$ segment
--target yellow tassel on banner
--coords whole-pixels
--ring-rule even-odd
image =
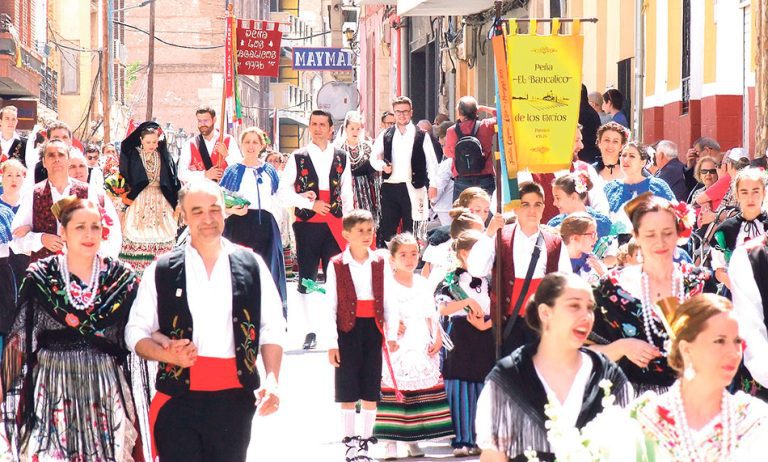
[[[558,18],[553,18],[552,21],[551,31],[551,35],[561,35],[559,34],[560,26],[560,19]]]
[[[572,23],[572,30],[571,35],[580,35],[581,33],[581,20],[579,19],[574,19]]]

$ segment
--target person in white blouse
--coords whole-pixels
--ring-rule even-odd
[[[737,376],[736,384],[744,391],[768,401],[768,344],[768,293],[766,293],[768,273],[768,236],[764,235],[736,248],[731,257],[728,270],[732,287],[733,307],[738,319],[741,334],[746,344],[743,357],[743,367]]]
[[[119,221],[111,201],[105,201],[103,192],[90,187],[85,183],[69,177],[70,148],[64,141],[50,140],[41,147],[43,165],[48,173],[48,178],[38,183],[23,193],[17,213],[14,218],[12,226],[15,238],[10,247],[17,253],[31,253],[31,263],[64,250],[64,243],[60,235],[60,227],[50,211],[50,207],[63,197],[73,195],[104,206],[108,216],[115,223],[110,234],[117,236],[117,240],[113,237],[106,243],[105,254],[116,257],[119,252]]]
[[[499,361],[489,375],[478,400],[476,418],[477,444],[483,451],[481,458],[483,462],[528,460],[524,453],[534,450],[542,460],[553,460],[553,450],[548,439],[548,427],[545,423],[556,415],[558,424],[580,429],[602,412],[605,380],[610,381],[608,388],[619,406],[626,405],[633,397],[632,389],[622,370],[603,355],[583,347],[594,322],[595,301],[591,286],[575,274],[552,273],[544,278],[527,305],[525,321],[539,336],[538,341],[526,345]],[[548,402],[551,407],[545,415],[545,406]]]
[[[318,301],[311,303],[312,296],[303,282],[317,281],[318,267],[322,262],[323,273],[327,274],[328,265],[332,257],[340,253],[347,246],[343,235],[342,216],[354,208],[354,196],[351,177],[351,166],[346,152],[335,147],[330,141],[333,124],[332,116],[325,111],[315,110],[310,114],[309,126],[311,141],[307,146],[294,152],[288,161],[280,181],[278,197],[284,206],[293,206],[296,219],[293,225],[295,235],[299,273],[299,304],[303,306],[308,330],[303,347],[307,349],[315,348],[317,343],[315,329],[320,322],[317,316]]]
[[[264,260],[250,250],[234,245],[222,237],[224,225],[224,197],[217,184],[205,179],[186,183],[179,195],[179,207],[190,232],[190,240],[186,245],[162,256],[146,269],[124,334],[127,346],[143,358],[160,362],[156,383],[157,392],[150,408],[150,428],[153,434],[153,455],[164,461],[205,460],[227,462],[245,461],[254,412],[264,417],[276,411],[280,403],[277,390],[286,326],[280,308],[280,297]],[[256,362],[260,352],[266,377],[260,380]]]
[[[567,248],[560,238],[540,226],[544,208],[544,194],[540,184],[529,182],[520,184],[520,205],[515,211],[517,223],[502,227],[502,249],[496,249],[495,238],[485,235],[474,245],[467,259],[467,270],[473,277],[484,277],[492,274],[492,305],[501,306],[505,325],[505,338],[503,339],[502,352],[508,354],[521,345],[534,340],[534,334],[518,316],[524,316],[525,303],[530,295],[534,293],[544,275],[558,271],[571,274],[572,268]],[[540,249],[531,274],[530,280],[525,283],[536,247]],[[498,252],[501,258],[502,274],[497,275],[493,266]],[[495,281],[499,276],[502,280],[503,291],[497,295]],[[503,217],[499,215],[493,220],[500,220],[503,226]]]
[[[286,281],[281,234],[276,218],[283,208],[277,198],[277,192],[279,185],[279,174],[273,166],[261,159],[261,154],[266,147],[267,134],[257,127],[247,127],[240,133],[240,143],[245,156],[242,161],[229,166],[220,180],[221,187],[247,201],[248,205],[227,208],[228,217],[226,221],[223,235],[236,244],[247,246],[263,258],[268,265],[281,295],[284,315],[287,319],[287,302]]]
[[[182,145],[178,165],[179,178],[183,181],[189,181],[195,178],[206,178],[219,181],[227,167],[242,160],[242,156],[235,139],[231,135],[225,134],[221,136],[219,130],[215,128],[217,122],[215,110],[207,106],[201,106],[196,111],[196,116],[199,135],[192,137]]]
[[[412,124],[412,102],[408,97],[399,96],[392,103],[396,123],[375,140],[371,156],[371,165],[378,171],[383,171],[381,193],[381,218],[378,236],[378,246],[382,247],[397,231],[402,220],[402,232],[414,232],[414,223],[428,219],[429,202],[437,198],[437,160],[431,138]]]
[[[102,243],[101,250],[103,255],[117,259],[119,255],[122,242],[122,235],[117,212],[112,201],[107,200],[103,188],[103,182],[101,186],[88,181],[88,168],[84,155],[78,150],[74,149],[70,149],[70,155],[69,174],[70,178],[89,184],[89,195],[92,190],[98,196],[97,205],[102,208],[111,221],[109,236],[106,241]]]

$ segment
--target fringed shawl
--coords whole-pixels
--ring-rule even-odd
[[[110,258],[104,259],[98,281],[99,289],[92,308],[85,310],[76,310],[69,302],[57,255],[33,263],[28,269],[20,290],[17,313],[3,353],[2,365],[4,401],[2,405],[4,415],[16,415],[16,425],[30,424],[34,409],[33,382],[37,351],[48,346],[58,349],[90,351],[94,349],[114,356],[128,374],[125,358],[129,355],[124,342],[124,328],[138,288],[138,279],[130,267]],[[84,284],[73,274],[70,283],[76,288],[82,289]]]
[[[520,348],[508,356],[500,360],[488,376],[487,381],[495,386],[496,391],[491,400],[491,428],[493,444],[513,460],[525,461],[524,450],[533,449],[541,460],[554,460],[548,440],[545,425],[547,418],[544,412],[548,399],[543,385],[539,379],[533,363],[533,355],[537,352],[538,344],[530,344]],[[619,367],[600,354],[587,349],[581,349],[591,358],[593,365],[584,394],[582,407],[576,425],[580,429],[596,417],[603,409],[602,403],[603,391],[598,385],[601,380],[606,379],[612,382],[611,393],[616,397],[616,405],[625,406],[632,397],[628,395],[627,379]]]

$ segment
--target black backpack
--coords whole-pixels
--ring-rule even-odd
[[[455,128],[458,139],[454,151],[454,165],[459,176],[466,175],[475,175],[481,173],[486,164],[486,158],[483,152],[481,144],[476,135],[478,131],[479,125],[477,121],[474,122],[474,126],[471,134],[465,135],[461,130],[460,126],[461,122],[457,121]]]

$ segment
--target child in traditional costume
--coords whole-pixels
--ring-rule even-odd
[[[409,457],[419,457],[425,455],[417,442],[438,439],[453,435],[451,416],[441,375],[439,352],[442,346],[442,338],[431,290],[424,278],[414,274],[419,256],[418,242],[410,233],[396,235],[389,243],[390,262],[394,271],[394,279],[392,301],[398,309],[398,317],[404,326],[404,333],[397,339],[398,349],[390,354],[390,361],[382,370],[382,398],[378,408],[374,436],[381,440],[388,440],[385,459],[397,458],[397,441],[408,442],[407,450]]]
[[[344,432],[343,443],[347,446],[346,461],[368,462],[368,445],[378,441],[373,436],[377,405],[381,395],[382,363],[382,346],[385,339],[395,339],[398,327],[397,309],[391,297],[394,293],[392,275],[385,258],[373,252],[370,248],[374,238],[374,221],[370,212],[363,210],[354,210],[343,217],[343,235],[349,244],[344,252],[332,258],[328,268],[326,287],[326,295],[329,331],[333,333],[328,353],[330,362],[335,368],[335,401],[341,404]],[[362,431],[356,433],[356,416],[355,405],[361,400]],[[387,343],[391,351],[396,351],[397,341],[391,340]]]
[[[493,334],[491,330],[489,285],[486,279],[471,276],[466,269],[467,254],[483,234],[479,231],[466,231],[457,237],[453,244],[459,266],[440,283],[435,293],[435,298],[440,314],[448,318],[446,330],[454,347],[447,353],[443,366],[443,376],[450,406],[455,436],[452,442],[455,457],[479,454],[475,437],[475,415],[477,400],[488,372],[492,369],[495,358]]]

